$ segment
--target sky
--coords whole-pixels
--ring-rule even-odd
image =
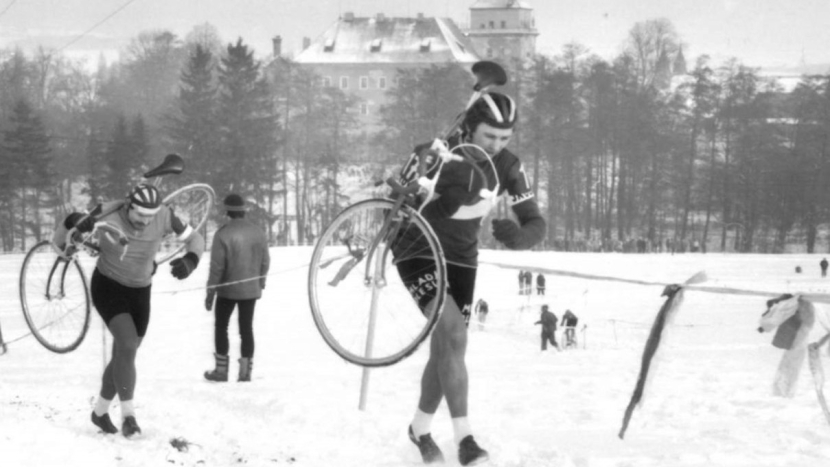
[[[474,320],[469,330],[470,423],[478,443],[491,453],[486,467],[825,467],[830,456],[830,426],[821,411],[810,371],[804,363],[792,398],[775,397],[771,389],[783,351],[771,346],[772,334],[756,332],[766,299],[786,291],[828,295],[830,284],[819,273],[820,254],[765,255],[743,254],[615,254],[485,251],[477,277],[477,295],[488,300],[491,309],[483,326]],[[369,372],[364,411],[358,408],[363,370],[342,360],[325,345],[310,315],[305,284],[310,247],[274,248],[267,286],[254,314],[256,349],[251,383],[236,383],[240,343],[235,318],[230,325],[231,382],[220,384],[205,382],[201,373],[213,368],[213,315],[202,308],[207,277],[206,257],[188,280],[174,280],[164,264],[154,278],[151,321],[137,358],[138,383],[134,402],[142,436],[134,439],[102,434],[88,421],[111,340],[93,309],[90,329],[79,348],[67,354],[50,353],[31,337],[16,298],[22,254],[0,254],[0,321],[9,352],[0,355],[0,451],[3,465],[22,467],[63,466],[193,466],[390,467],[423,465],[405,432],[415,410],[421,371],[427,359],[426,345],[398,364]],[[698,287],[728,287],[758,291],[762,295],[730,295],[688,290],[667,327],[651,369],[643,403],[636,407],[623,440],[617,436],[637,378],[643,348],[662,299],[663,284],[681,283],[703,269],[709,279]],[[539,309],[546,303],[559,318],[569,308],[578,316],[578,350],[540,350]],[[546,295],[518,295],[517,268],[550,269],[654,283],[649,285],[566,277],[547,272]],[[448,467],[458,466],[450,419],[442,403],[432,425],[432,436],[446,455]],[[109,410],[115,425],[122,425],[118,402]],[[820,357],[825,374],[830,370],[830,356],[824,348]],[[185,453],[170,445],[174,438],[189,443]],[[828,304],[815,304],[826,320]],[[84,260],[87,275],[92,272],[92,260]],[[391,281],[389,291],[404,289]],[[323,272],[337,274],[337,266]]]
[[[140,32],[153,29],[167,29],[183,37],[195,26],[207,23],[214,25],[226,43],[241,37],[263,58],[270,57],[272,37],[282,35],[285,52],[298,52],[303,37],[316,38],[343,13],[351,11],[357,16],[373,16],[380,13],[390,16],[413,16],[418,15],[450,17],[463,26],[469,22],[469,8],[475,0],[247,0],[236,2],[225,0],[0,0],[0,46],[19,45],[28,48],[41,44],[73,55],[96,56],[101,52],[110,57]],[[689,61],[706,53],[718,62],[735,56],[747,65],[768,68],[797,66],[803,64],[830,64],[830,26],[830,2],[823,0],[543,0],[525,0],[533,7],[539,32],[537,50],[546,54],[556,54],[569,42],[579,42],[604,58],[614,58],[634,23],[665,17],[672,22],[685,45],[684,53]]]

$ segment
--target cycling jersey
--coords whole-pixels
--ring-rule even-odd
[[[99,218],[96,222],[102,222],[112,227],[101,226],[95,231],[100,251],[96,268],[105,276],[125,286],[132,287],[145,287],[151,284],[151,279],[154,267],[153,262],[164,237],[172,233],[179,235],[190,233],[186,249],[200,256],[204,250],[204,239],[180,220],[168,206],[163,206],[144,229],[135,229],[128,219],[127,208],[123,201],[104,202],[101,212],[111,212]],[[61,223],[55,233],[55,243],[60,247],[67,230]],[[121,230],[126,236],[125,242],[115,230]]]
[[[422,215],[430,224],[440,241],[447,263],[468,267],[477,267],[478,247],[478,238],[482,220],[496,204],[497,198],[485,199],[478,196],[481,188],[495,189],[498,180],[498,196],[507,193],[510,205],[519,219],[519,224],[532,230],[537,242],[541,240],[545,227],[527,177],[520,160],[506,148],[492,157],[492,164],[486,160],[476,162],[487,178],[487,187],[483,185],[477,172],[464,162],[446,162],[436,183],[434,199],[422,210]],[[417,176],[418,152],[426,146],[419,146],[401,170],[400,179],[402,185],[411,182]],[[437,162],[427,160],[427,174],[432,176],[437,169]],[[448,142],[451,149],[458,144],[459,138],[453,138]],[[409,242],[425,242],[414,237],[403,239]],[[462,149],[454,149],[457,154]]]

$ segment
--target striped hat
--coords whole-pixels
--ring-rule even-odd
[[[130,206],[138,212],[145,215],[151,215],[157,213],[161,206],[161,197],[158,190],[155,186],[146,184],[141,184],[132,189],[129,195],[128,199]]]

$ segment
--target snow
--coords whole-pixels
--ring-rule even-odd
[[[486,329],[471,323],[467,361],[470,378],[470,418],[476,438],[491,454],[490,466],[638,467],[659,466],[821,466],[830,458],[830,427],[820,411],[809,369],[803,368],[794,399],[772,397],[772,382],[782,351],[770,345],[772,335],[756,332],[766,299],[785,292],[828,293],[828,280],[819,276],[820,255],[643,255],[484,251],[478,275],[478,294],[491,304]],[[362,369],[341,360],[322,340],[309,313],[305,282],[310,248],[274,248],[268,288],[257,306],[255,322],[256,350],[252,383],[208,383],[201,374],[213,366],[213,315],[202,308],[207,261],[186,281],[176,281],[163,266],[155,278],[150,329],[138,353],[137,419],[144,433],[139,440],[101,434],[89,421],[104,361],[104,334],[97,313],[81,347],[63,356],[48,351],[28,334],[16,294],[22,255],[0,255],[0,323],[9,351],[0,357],[0,463],[11,466],[100,466],[227,465],[366,466],[422,465],[416,449],[407,438],[406,429],[416,408],[420,374],[427,356],[426,346],[393,367],[372,370],[366,411],[357,410]],[[636,409],[623,441],[616,437],[639,370],[641,353],[652,322],[663,301],[661,284],[681,283],[702,269],[710,279],[702,285],[754,290],[770,296],[715,294],[690,289],[660,348],[643,404]],[[540,352],[539,327],[533,325],[544,302],[559,316],[570,307],[587,327],[578,350]],[[519,296],[516,269],[492,266],[492,262],[654,282],[650,285],[547,275],[547,296]],[[433,423],[433,435],[452,466],[457,464],[450,420],[443,403]],[[231,321],[232,375],[236,373],[239,344],[236,323]],[[183,453],[170,444],[177,437],[190,444]],[[118,403],[110,411],[115,424],[121,426]],[[823,313],[828,305],[816,304]]]

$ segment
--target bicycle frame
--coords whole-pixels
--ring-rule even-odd
[[[360,258],[349,252],[357,260],[352,264],[345,264],[341,270],[343,277],[362,260],[366,259],[364,282],[367,286],[375,280],[380,286],[385,284],[385,271],[381,267],[380,275],[377,270],[372,275],[371,266],[377,248],[385,238],[394,238],[397,234],[400,223],[392,231],[388,231],[408,196],[427,190],[427,195],[417,211],[420,212],[431,200],[434,194],[434,186],[439,177],[444,164],[449,161],[468,162],[486,184],[487,179],[480,167],[461,156],[453,154],[453,150],[465,146],[474,146],[486,155],[484,150],[470,143],[463,143],[449,150],[444,141],[459,129],[468,109],[492,86],[505,84],[507,79],[503,67],[493,62],[483,61],[475,64],[471,69],[478,80],[473,88],[474,91],[465,107],[465,110],[458,115],[453,123],[440,137],[435,139],[429,150],[419,154],[418,176],[415,182],[403,187],[394,177],[387,178],[386,183],[397,196],[395,203],[385,218],[377,236],[371,241],[364,256]],[[432,179],[426,179],[426,156],[439,157],[439,165]],[[495,188],[492,192],[488,189],[482,189],[481,197],[491,196],[498,193],[499,186],[497,178]],[[385,259],[389,249],[383,251],[383,260]],[[378,261],[378,265],[383,265],[386,261]],[[493,164],[488,155],[488,161]]]

